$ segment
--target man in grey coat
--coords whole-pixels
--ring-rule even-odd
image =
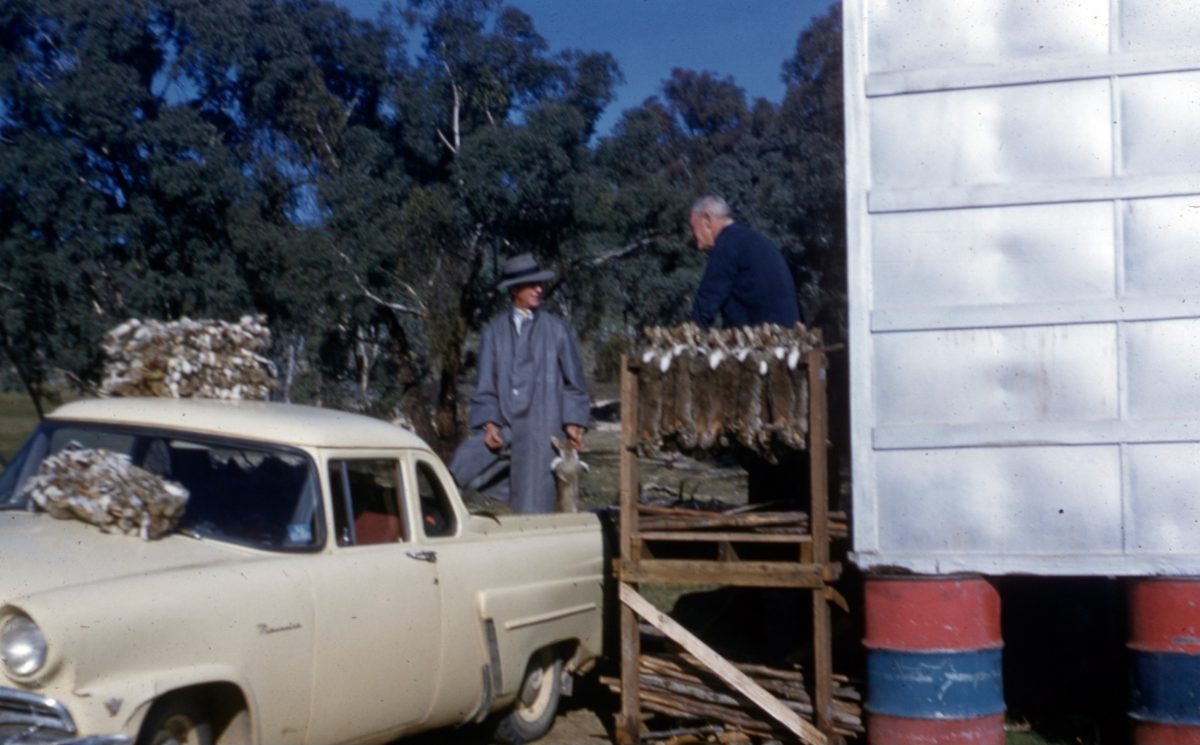
[[[508,291],[513,305],[483,328],[478,354],[476,387],[470,401],[469,425],[473,433],[457,448],[449,467],[460,487],[469,486],[492,498],[509,502],[514,513],[542,513],[554,510],[556,492],[551,463],[555,456],[550,437],[564,435],[571,444],[581,451],[590,408],[580,351],[574,333],[564,321],[540,309],[544,283],[555,277],[552,271],[542,270],[530,254],[523,254],[505,261],[498,290]],[[507,472],[502,469],[505,459],[509,460]]]

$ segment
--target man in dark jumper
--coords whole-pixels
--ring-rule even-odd
[[[695,202],[688,218],[697,249],[710,252],[704,274],[695,295],[690,319],[707,330],[720,313],[724,328],[770,324],[792,327],[799,321],[797,295],[790,270],[779,249],[762,234],[734,220],[728,204],[721,197],[708,195]],[[754,452],[738,453],[738,460],[748,473],[748,498],[751,503],[801,503],[807,501],[807,458],[796,452],[779,454],[778,463],[768,463]]]
[[[800,320],[796,292],[791,273],[779,249],[762,234],[734,220],[728,205],[722,198],[710,195],[699,199],[692,207],[689,220],[697,248],[710,253],[703,277],[694,297],[691,319],[707,330],[720,313],[725,328],[771,323],[791,328]]]

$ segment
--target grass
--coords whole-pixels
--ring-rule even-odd
[[[1060,740],[1048,740],[1033,732],[1018,732],[1006,731],[1005,745],[1068,745],[1068,741]],[[1081,742],[1083,740],[1077,740],[1070,745]]]
[[[719,499],[730,504],[744,504],[746,496],[746,474],[737,464],[717,462],[702,462],[676,454],[659,458],[640,458],[640,479],[644,490],[659,491],[664,499],[670,499],[673,495],[704,501]],[[583,481],[584,505],[589,508],[616,504],[618,499],[619,473],[619,432],[601,428],[588,433],[586,451],[583,456],[591,470]]]
[[[746,473],[735,465],[702,462],[680,456],[640,459],[640,477],[643,488],[653,485],[663,489],[662,495],[666,500],[675,494],[702,501],[719,500],[729,503],[745,502],[746,486]],[[604,427],[589,432],[584,458],[591,469],[582,482],[582,506],[587,509],[617,505],[619,500],[619,432]],[[712,590],[717,586],[695,586],[643,584],[640,592],[661,611],[670,612],[678,598],[686,593]]]
[[[1032,730],[1031,726],[1024,720],[1010,718],[1006,721],[1005,728],[1006,732],[1005,745],[1066,745],[1066,741],[1046,739]]]

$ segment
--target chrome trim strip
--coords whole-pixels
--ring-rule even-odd
[[[129,745],[133,742],[132,738],[126,735],[106,735],[77,738],[66,736],[59,733],[36,729],[23,729],[15,733],[5,734],[0,734],[0,745]]]
[[[52,698],[16,689],[0,687],[0,725],[20,725],[59,730],[68,734],[75,734],[76,728],[73,719],[64,705]]]
[[[504,625],[507,630],[513,630],[542,623],[553,621],[588,612],[597,609],[597,604],[593,602],[547,612],[542,614],[506,621]]]

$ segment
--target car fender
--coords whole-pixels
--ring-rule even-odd
[[[558,580],[480,591],[476,599],[482,624],[492,621],[495,631],[497,652],[501,667],[497,698],[503,700],[515,695],[522,681],[528,661],[538,649],[565,643],[591,645],[600,637],[600,609],[595,590],[576,578]]]
[[[135,675],[95,679],[87,687],[72,692],[71,711],[81,732],[98,732],[111,731],[115,723],[119,731],[135,736],[150,708],[161,698],[174,692],[199,686],[226,684],[235,687],[245,700],[250,718],[254,742],[262,741],[257,735],[259,709],[252,685],[230,664],[199,664],[185,669],[166,668],[143,671]]]

